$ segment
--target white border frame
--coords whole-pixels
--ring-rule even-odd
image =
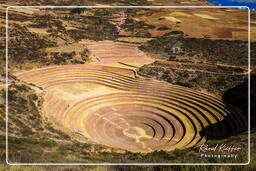
[[[153,165],[164,165],[168,166],[175,165],[248,165],[250,162],[250,101],[250,73],[251,69],[250,58],[250,35],[251,31],[250,24],[250,8],[247,6],[8,6],[6,9],[6,64],[6,100],[6,154],[6,163],[9,165],[77,165],[75,166],[82,165],[148,165],[146,166]],[[246,163],[10,163],[8,160],[8,82],[9,84],[8,77],[8,41],[9,37],[8,30],[8,10],[12,8],[41,8],[39,9],[46,8],[54,9],[59,8],[69,8],[67,9],[74,8],[142,8],[158,8],[191,8],[195,9],[200,8],[198,9],[207,8],[212,9],[216,8],[225,9],[229,8],[242,9],[247,9],[248,11],[248,162]]]

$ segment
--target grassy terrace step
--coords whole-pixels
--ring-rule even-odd
[[[117,96],[117,94],[113,95],[112,94],[103,96],[98,97],[100,98],[86,99],[78,103],[71,108],[70,109],[73,113],[73,109],[77,104],[78,106],[84,103],[80,103],[86,101],[88,107],[89,103],[91,107],[92,106],[96,104],[94,103],[98,103],[102,101],[104,102],[104,100],[107,101],[117,98],[130,98],[134,97],[134,99],[141,98],[146,98],[150,99],[170,105],[175,106],[177,106],[182,109],[182,110],[197,116],[198,117],[200,117],[200,121],[201,119],[203,123],[207,124],[211,123],[210,119],[209,119],[205,116],[200,107],[190,105],[189,103],[184,103],[180,100],[178,98],[169,99],[163,96],[161,96],[154,94],[141,94],[129,93],[131,94],[126,93],[125,94],[121,94]],[[209,117],[212,118],[212,122],[216,122],[218,120],[222,120],[215,117]],[[204,112],[211,113],[211,115],[213,115],[215,114],[209,111],[204,111],[203,109]]]
[[[48,73],[53,72],[59,70],[92,70],[103,71],[111,73],[119,73],[119,75],[121,75],[126,76],[126,72],[130,73],[134,73],[131,70],[123,68],[114,67],[98,65],[89,64],[91,65],[81,64],[77,64],[75,65],[68,65],[54,66],[41,68],[35,69],[31,71],[26,71],[14,74],[15,75],[18,77],[22,78],[27,76],[37,74],[37,73],[41,74],[45,72]]]
[[[58,123],[59,120],[61,119],[56,117],[59,116],[61,117],[64,112],[68,109],[69,105],[67,102],[61,99],[57,98],[50,98],[49,95],[46,95],[44,99],[45,99],[45,100],[42,111],[46,114],[46,116],[50,117],[54,117]]]
[[[68,67],[61,67],[63,68],[58,67],[54,68],[48,68],[44,71],[45,70],[40,70],[29,73],[25,73],[21,75],[19,75],[17,76],[21,79],[25,79],[27,81],[31,80],[35,82],[38,79],[42,81],[44,80],[42,79],[44,76],[45,75],[56,75],[57,78],[60,71],[61,75],[64,73],[68,73],[72,74],[73,71],[75,75],[76,74],[86,74],[97,73],[101,74],[103,73],[107,74],[107,76],[105,75],[103,76],[107,79],[112,78],[116,78],[121,80],[125,79],[125,81],[128,81],[135,82],[135,84],[141,84],[145,85],[150,84],[158,86],[159,84],[159,82],[154,82],[150,81],[144,82],[146,81],[136,79],[119,74],[111,72],[104,72],[96,70],[90,68],[92,67],[86,68],[88,67],[72,67],[66,66]],[[175,87],[183,90],[185,89],[189,92],[195,93],[195,91],[185,87],[177,86],[172,85],[171,88]],[[216,100],[221,102],[218,98],[211,96],[207,94],[207,97],[210,97]],[[163,86],[167,88],[171,86],[170,85],[166,86],[167,85],[162,83]],[[205,94],[200,92],[200,95],[205,96],[203,95]],[[37,73],[41,75],[41,77],[38,77]],[[98,67],[99,70],[102,68]],[[221,103],[220,103],[220,104],[224,105]]]
[[[113,95],[108,95],[111,97],[109,98],[105,98],[101,96],[98,98],[102,98],[100,100],[98,99],[95,100],[93,104],[89,99],[86,99],[85,102],[85,106],[83,103],[79,105],[81,107],[74,106],[69,110],[70,114],[66,114],[67,116],[68,117],[70,116],[71,118],[66,118],[66,124],[71,123],[71,127],[76,125],[80,127],[81,126],[82,128],[82,123],[80,124],[76,124],[77,119],[81,121],[84,120],[78,117],[80,113],[84,116],[88,116],[84,110],[88,110],[91,111],[87,113],[94,113],[93,107],[98,108],[99,108],[105,105],[114,105],[114,103],[123,103],[123,104],[130,103],[137,101],[137,102],[134,103],[139,103],[137,99],[136,97],[132,97],[132,95],[126,94],[127,95],[122,97],[118,96],[117,96],[115,100],[111,99]],[[145,100],[141,104],[149,103],[150,105],[154,105],[157,107],[162,107],[160,106],[165,104],[160,104],[157,100],[150,103],[149,102],[148,103],[149,99]],[[142,98],[146,99],[147,94],[142,94],[144,95],[139,98],[143,99]],[[170,105],[167,101],[165,106],[166,108],[167,104]],[[162,98],[157,99],[160,101],[161,99],[163,102]],[[176,112],[171,112],[174,113],[178,113],[178,111],[174,111]],[[191,114],[188,118],[192,118]],[[194,117],[193,123],[194,122],[196,121]],[[171,106],[174,108],[175,106],[176,105]],[[166,109],[169,111],[172,109]],[[193,125],[199,125],[197,124],[199,123],[195,124]],[[155,98],[155,96],[151,97],[154,98]],[[187,108],[183,108],[183,110],[185,109]],[[220,131],[224,131],[226,130],[222,130]],[[210,115],[209,113],[208,118]],[[199,129],[200,131],[200,128],[196,128]],[[188,111],[187,109],[186,113]],[[214,123],[218,121],[213,122]],[[78,129],[80,128],[75,128]]]
[[[153,121],[158,120],[159,122],[159,124],[164,124],[160,126],[162,126],[165,132],[164,137],[159,138],[157,145],[159,147],[160,144],[162,144],[161,147],[162,147],[168,143],[170,145],[175,145],[176,143],[176,141],[171,141],[172,138],[177,139],[182,139],[184,135],[185,132],[181,130],[183,130],[183,125],[179,124],[177,123],[179,122],[167,122],[167,120],[170,121],[178,121],[174,119],[175,118],[170,119],[171,116],[170,115],[166,115],[166,117],[160,118],[161,117],[156,115],[153,117],[148,119],[152,119]],[[91,116],[86,122],[90,123],[91,122],[98,122],[100,123],[98,124],[94,124],[94,126],[101,127],[102,125],[102,129],[100,128],[89,128],[90,131],[95,130],[100,133],[104,131],[104,128],[108,128],[108,126],[105,127],[104,123],[104,121],[105,120],[100,118],[102,117],[92,117],[96,115]],[[139,111],[141,110],[135,112],[141,112],[143,113],[135,114],[131,114],[125,115],[125,116],[130,118],[132,122],[130,124],[137,125],[134,121],[138,121],[139,116],[140,117],[144,117],[141,121],[145,122],[148,121],[145,117],[146,116],[149,114],[145,111]],[[114,126],[113,128],[107,130],[112,130],[115,128],[115,125],[120,125],[117,123],[119,122],[113,119],[115,119],[114,117],[110,118],[110,116],[113,116],[111,112],[109,112],[106,114],[105,112],[101,114],[105,117],[103,118],[109,118],[110,120],[110,122],[105,123],[108,124],[109,123]],[[173,127],[176,127],[176,131],[174,137],[169,132],[171,128],[173,128],[168,124],[170,124],[172,123],[176,124]],[[93,133],[93,138],[98,138],[94,136],[97,135]],[[114,137],[114,134],[112,137],[110,134],[109,138]],[[145,141],[145,143],[152,140],[151,139],[147,141]],[[158,131],[156,128],[156,130],[158,136]],[[154,139],[155,142],[158,139]],[[103,124],[99,122],[102,122],[103,120]],[[151,109],[149,106],[148,109]],[[123,107],[122,105],[119,106]],[[148,122],[147,122],[147,123],[151,124]],[[104,137],[103,137],[104,139],[106,138]],[[125,104],[128,105],[130,104]],[[169,127],[169,131],[168,130]]]
[[[115,42],[108,42],[104,41],[106,42],[100,42],[95,45],[91,45],[87,46],[88,49],[93,50],[110,49],[108,48],[115,49],[124,49],[139,50],[136,45],[129,44],[125,43]]]
[[[44,98],[43,110],[44,114],[50,118],[54,119],[65,127],[70,129],[75,132],[80,132],[88,138],[100,144],[132,151],[145,152],[149,152],[155,150],[173,150],[176,148],[188,148],[206,141],[205,137],[201,135],[201,131],[210,125],[218,123],[228,117],[226,126],[220,125],[216,126],[212,131],[213,136],[224,134],[230,130],[238,131],[240,127],[245,127],[245,122],[237,115],[231,115],[229,111],[219,98],[204,93],[180,86],[172,85],[159,81],[149,80],[145,80],[133,77],[131,70],[112,67],[87,65],[69,65],[65,66],[50,67],[34,70],[30,72],[25,72],[15,75],[22,80],[40,86],[46,90],[46,94]],[[65,89],[61,90],[61,96],[54,92],[63,86],[68,86],[72,87],[74,83],[81,86],[90,85],[111,88],[111,91],[88,96],[84,93],[79,99],[68,100],[63,97]],[[73,88],[69,93],[72,94]]]
[[[114,61],[123,61],[121,62],[137,61],[137,62],[140,60],[144,62],[150,60],[150,61],[153,60],[148,57],[140,50],[135,45],[131,45],[126,43],[114,42],[107,41],[103,41],[101,42],[97,42],[97,44],[95,45],[89,45],[85,47],[89,50],[89,51],[91,55],[97,58],[97,60],[101,61],[105,61],[109,62],[114,59]]]
[[[232,124],[231,123],[231,125],[232,125]],[[239,126],[238,125],[238,127],[239,127]]]
[[[208,110],[202,110],[203,107],[198,103],[188,102],[180,100],[179,96],[170,98],[171,97],[160,96],[157,94],[135,94],[142,97],[139,98],[146,98],[157,101],[155,102],[158,103],[164,103],[168,105],[174,106],[178,106],[179,109],[183,111],[190,114],[194,117],[200,122],[199,125],[204,125],[203,127],[208,125],[219,121],[223,119],[223,117],[219,119],[218,118],[214,113]],[[114,95],[109,95],[109,97],[104,96],[100,96],[99,99],[95,98],[93,102],[91,99],[86,99],[87,106],[85,107],[95,106],[93,105],[98,106],[102,101],[104,104],[104,100],[109,102],[114,99],[112,99]],[[134,97],[135,93],[131,94],[126,94],[124,95],[120,94],[116,99],[121,98],[123,99],[128,98],[132,98],[136,99],[138,97]],[[75,105],[71,108],[70,108],[72,115],[73,116],[76,111],[73,109],[77,106]]]
[[[102,120],[98,120],[100,119],[96,120],[92,120],[97,124],[94,125],[99,125],[98,127],[90,129],[90,133],[94,135],[93,138],[98,140],[103,138],[104,140],[107,139],[111,139],[103,142],[106,143],[110,143],[110,146],[113,141],[113,143],[117,143],[116,145],[118,144],[118,140],[119,140],[123,137],[121,135],[120,138],[117,136],[118,139],[114,138],[110,138],[112,137],[116,137],[115,135],[116,133],[121,133],[122,135],[122,129],[128,128],[123,126],[123,128],[119,129],[117,128],[116,130],[118,131],[115,131],[116,126],[115,128],[114,124],[110,124],[110,122],[106,123],[107,122],[103,123],[102,124]],[[130,139],[130,143],[134,143],[133,140],[128,137],[126,137],[124,138]],[[109,128],[110,126],[114,126],[110,129],[106,129],[108,130],[106,132],[105,128]],[[115,119],[115,123],[119,125],[121,125],[116,121]],[[129,116],[131,120],[132,118],[133,120],[132,116]],[[138,124],[134,123],[132,123],[136,125]],[[140,126],[139,124],[140,128],[143,128]],[[123,143],[120,144],[124,145]],[[137,116],[135,117],[140,117],[138,116]],[[167,142],[166,139],[165,142]],[[89,123],[90,119],[88,122]],[[127,117],[126,119],[128,119]],[[112,120],[114,120],[113,118]],[[146,119],[145,121],[147,121]],[[156,131],[158,131],[157,129]],[[158,143],[160,143],[159,141]],[[125,145],[127,145],[126,143]],[[120,132],[119,131],[120,129]],[[112,131],[114,132],[111,132]],[[99,142],[100,144],[100,141]]]
[[[54,78],[56,78],[55,76]],[[92,75],[92,77],[93,77],[93,76]],[[66,77],[65,76],[65,78],[66,78]],[[87,80],[88,80],[88,79],[87,78]]]
[[[209,115],[206,117],[211,118],[212,115],[215,119],[216,120],[213,120],[214,123],[217,119],[218,121],[223,119],[223,117],[227,116],[227,115],[228,114],[223,111],[216,109],[214,105],[203,107],[205,106],[199,105],[201,104],[197,101],[198,102],[194,104],[198,106],[199,112],[200,110],[202,111],[201,114],[205,113],[211,113],[211,115],[210,117]],[[241,117],[240,119],[237,115],[237,118],[236,115],[231,115],[231,122],[233,123],[229,125],[235,129],[233,130],[239,130],[239,129],[242,125],[244,128],[245,124],[240,120],[244,118]],[[186,101],[192,103],[194,103],[190,101],[182,98],[182,96],[174,96],[174,97],[173,101],[177,101],[179,99],[183,99],[181,100]],[[164,98],[170,99],[170,97],[158,96],[158,94],[153,94],[154,97],[159,97],[161,99],[166,99]],[[223,116],[222,118],[218,119],[219,112]],[[213,112],[210,111],[206,108],[212,109],[210,108],[214,108]],[[183,104],[181,103],[183,102],[179,102],[179,105]],[[191,108],[191,106],[187,106],[190,108]],[[145,94],[142,96],[146,96]],[[186,105],[185,107],[187,107]],[[204,110],[201,110],[202,109]]]
[[[180,94],[184,96],[182,97],[185,97],[198,100],[203,99],[205,104],[206,103],[210,103],[221,109],[223,108],[223,104],[221,107],[221,103],[217,102],[211,98],[204,98],[207,96],[203,96],[199,93],[192,93],[185,91],[181,89],[175,90],[177,89],[169,90],[159,88],[149,87],[138,84],[131,85],[125,84],[119,84],[119,82],[111,82],[111,80],[103,79],[105,78],[85,77],[73,77],[69,79],[66,77],[62,78],[64,79],[59,78],[59,79],[41,84],[39,84],[40,86],[47,85],[46,88],[62,84],[82,83],[93,83],[102,85],[122,90],[127,91],[131,90],[135,91],[144,92],[154,92],[164,94]],[[227,111],[225,108],[223,109]]]
[[[26,79],[26,81],[41,85],[42,86],[48,82],[49,82],[50,79],[57,79],[57,81],[61,81],[61,78],[74,78],[79,79],[95,78],[95,80],[100,80],[96,78],[100,78],[104,80],[101,81],[114,81],[118,83],[128,83],[123,86],[128,85],[143,86],[145,87],[149,81],[145,82],[146,81],[141,82],[135,79],[130,82],[125,80],[122,78],[116,77],[110,74],[111,75],[100,74],[100,75],[94,72],[83,72],[75,73],[77,72],[70,73],[67,71],[64,73],[56,74],[45,76],[43,73],[41,77],[34,76],[37,78],[32,77],[32,76],[28,79]],[[206,97],[201,92],[195,93],[195,91],[193,91],[193,92],[190,90],[186,92],[192,92],[191,95],[192,94],[197,94],[197,95]],[[184,90],[182,86],[177,87],[174,86],[170,88],[176,87],[175,88],[177,89]],[[157,86],[154,90],[158,90]],[[209,99],[209,97],[211,98],[211,96],[207,96]],[[42,81],[45,80],[46,82],[46,83]],[[211,99],[216,99],[217,98],[213,98]],[[184,89],[187,90],[189,89]],[[218,98],[217,100],[219,101]],[[62,79],[64,80],[66,79]],[[149,85],[151,85],[150,83]],[[219,104],[221,104],[220,102]]]
[[[122,69],[121,71],[123,72],[119,72],[120,70],[115,71],[114,69],[117,69],[114,67],[98,66],[84,65],[69,65],[65,66],[57,67],[52,67],[35,70],[32,72],[26,72],[16,75],[21,79],[26,79],[26,80],[33,77],[33,78],[35,81],[38,75],[36,74],[39,74],[43,76],[45,74],[51,74],[55,75],[56,72],[56,74],[59,72],[64,71],[65,73],[70,72],[78,71],[82,73],[87,72],[103,73],[107,73],[109,77],[118,76],[119,80],[122,76],[123,79],[131,81],[135,81],[139,84],[140,81],[142,81],[142,84],[150,84],[158,86],[159,82],[153,81],[155,82],[149,81],[151,82],[145,82],[142,80],[140,80],[125,76],[121,74],[117,74],[119,73],[123,73],[125,71],[123,70],[130,71],[132,70]],[[191,92],[194,93],[194,92],[195,91],[185,87],[182,87],[182,89],[186,89],[186,90]],[[219,99],[215,97],[208,94],[206,95],[209,97],[211,97],[217,100],[217,101],[221,101]],[[163,83],[161,84],[167,88],[171,86],[168,84],[163,84]],[[172,89],[174,87],[181,88],[181,87],[182,86],[178,86],[172,85]],[[205,94],[200,92],[201,96],[202,95]]]

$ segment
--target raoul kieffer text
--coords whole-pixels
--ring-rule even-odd
[[[237,152],[241,150],[241,147],[233,145],[221,144],[217,144],[214,146],[210,146],[206,144],[203,144],[199,146],[199,152],[204,152],[202,153],[209,152],[215,152],[230,153]]]

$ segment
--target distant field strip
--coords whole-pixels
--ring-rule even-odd
[[[25,82],[32,83],[43,88],[46,91],[42,110],[44,114],[74,132],[79,132],[79,134],[97,143],[112,147],[123,149],[136,152],[150,152],[156,150],[173,150],[177,148],[182,149],[206,142],[206,138],[200,133],[208,126],[220,122],[228,118],[227,124],[216,127],[212,130],[214,135],[221,135],[230,130],[237,131],[241,128],[246,126],[246,121],[239,115],[230,115],[230,113],[221,100],[216,97],[184,87],[153,80],[145,80],[134,77],[132,70],[120,68],[95,65],[69,65],[44,68],[16,74],[17,77]],[[107,58],[103,53],[101,58]]]

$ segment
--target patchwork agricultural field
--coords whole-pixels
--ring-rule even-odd
[[[7,91],[9,100],[8,115],[9,162],[18,163],[56,162],[81,163],[185,163],[189,162],[202,163],[246,163],[248,159],[248,89],[248,73],[251,72],[252,102],[252,110],[255,110],[255,79],[256,67],[254,21],[255,12],[252,12],[251,61],[251,68],[248,68],[248,34],[247,11],[235,9],[185,9],[147,8],[127,9],[123,8],[113,9],[100,8],[48,9],[20,9],[10,8],[8,24],[8,82],[5,82],[5,70],[1,70],[1,82],[8,85],[8,90],[1,87],[1,102],[3,102]],[[198,147],[205,144],[211,146],[224,144],[237,146],[242,150],[236,153],[237,158],[210,158],[202,157]],[[164,3],[168,5],[211,5],[204,1],[140,1],[129,2],[133,5],[156,5]],[[105,1],[87,1],[85,5],[108,5]],[[124,1],[114,0],[111,5],[122,5]],[[44,2],[30,1],[29,5],[44,4]],[[13,1],[10,5],[20,5],[22,1]],[[6,115],[1,115],[0,122],[4,124]],[[3,114],[6,107],[4,103],[0,108]],[[0,64],[4,65],[7,59],[3,58]],[[0,28],[4,29],[5,22],[1,22]],[[255,117],[251,127],[254,131]],[[4,140],[4,129],[0,138]],[[0,11],[4,15],[3,5]],[[0,155],[3,159],[5,151]],[[6,46],[1,41],[1,47]]]

